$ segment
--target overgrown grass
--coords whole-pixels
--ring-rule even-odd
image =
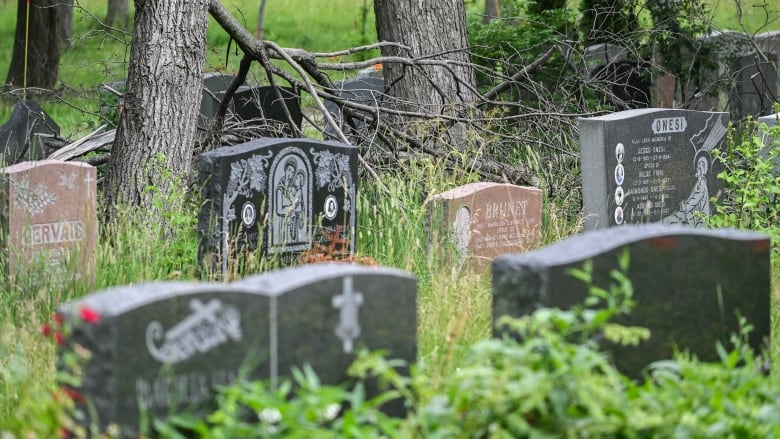
[[[469,173],[445,170],[443,164],[429,161],[409,161],[393,173],[383,174],[381,184],[369,178],[362,179],[358,201],[358,253],[376,259],[379,263],[413,272],[418,277],[419,367],[429,381],[432,392],[464,363],[467,348],[491,332],[490,278],[485,273],[473,272],[453,261],[457,259],[445,233],[429,225],[424,204],[428,196],[474,179]],[[149,226],[145,213],[119,208],[126,213],[117,224],[103,225],[96,251],[97,275],[94,286],[78,285],[63,291],[31,278],[24,289],[0,290],[0,427],[28,426],[55,414],[40,412],[38,401],[50,397],[55,388],[54,345],[39,332],[59,303],[92,291],[114,286],[157,280],[198,280],[196,205],[190,201],[182,210],[170,212],[171,219],[177,223],[176,232],[162,240],[163,230]],[[75,136],[100,124],[96,88],[100,83],[122,77],[129,55],[128,34],[97,32],[89,15],[77,13],[74,29],[75,43],[64,55],[60,72],[63,94],[42,104],[63,129],[65,136]],[[269,1],[266,36],[285,46],[320,51],[339,49],[362,43],[361,0],[333,0],[313,2],[309,0]],[[542,243],[553,243],[580,230],[579,196],[575,190],[545,200]],[[212,24],[209,30],[208,69],[234,70],[239,57],[233,50],[226,64],[226,35]],[[531,146],[524,158],[541,179],[568,178],[576,188],[576,175],[568,173],[570,163],[551,163],[533,158]],[[772,333],[780,332],[780,260],[774,259],[772,267]],[[0,38],[12,42],[16,1],[4,0],[0,2]],[[225,3],[233,11],[241,11],[251,30],[256,20],[256,2]],[[104,16],[105,0],[78,2],[99,17]],[[0,45],[0,74],[5,74],[10,60],[10,44]],[[0,101],[0,120],[5,120],[10,110],[8,103]],[[775,336],[772,350],[776,360],[780,354],[780,341]],[[368,34],[373,36],[373,16],[368,16]]]

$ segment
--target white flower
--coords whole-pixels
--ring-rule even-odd
[[[336,403],[329,404],[319,412],[319,418],[324,421],[330,421],[336,418],[340,410],[340,405]]]
[[[258,418],[262,421],[270,424],[274,424],[279,422],[283,419],[280,411],[274,408],[263,408],[258,414]]]

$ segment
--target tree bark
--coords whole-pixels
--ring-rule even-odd
[[[103,24],[112,27],[118,27],[127,28],[129,24],[129,0],[108,0],[107,14]]]
[[[196,134],[196,129],[202,85],[202,71],[205,59],[208,0],[135,0],[136,10],[127,86],[124,98],[124,110],[121,115],[106,175],[105,190],[107,213],[112,216],[114,206],[118,203],[139,207],[157,215],[157,219],[163,219],[153,201],[169,202],[174,190],[183,188],[190,171]],[[169,209],[174,206],[167,205],[161,209]]]
[[[60,8],[57,6],[61,0],[32,0],[28,3],[24,0],[19,0],[17,10],[17,22],[12,57],[6,83],[14,87],[23,87],[25,72],[25,34],[29,39],[27,46],[26,86],[50,89],[55,86],[58,75],[58,67],[60,55],[60,35],[58,31],[60,27]],[[26,31],[28,5],[30,6],[29,15],[29,32]]]
[[[485,0],[485,5],[483,17],[482,22],[486,24],[496,19],[500,18],[500,0]]]
[[[408,56],[412,58],[423,58],[447,60],[451,63],[446,66],[412,66],[400,64],[389,64],[383,65],[385,83],[393,106],[410,111],[421,111],[434,114],[453,114],[461,111],[465,105],[473,103],[477,98],[474,72],[471,66],[468,46],[465,7],[463,0],[442,0],[434,2],[425,1],[375,0],[374,5],[379,40],[400,43],[406,46],[406,50],[390,46],[382,47],[382,56]]]
[[[60,12],[60,27],[59,27],[61,43],[63,44],[63,47],[70,47],[72,40],[72,34],[73,14],[74,0],[60,0],[59,4]]]

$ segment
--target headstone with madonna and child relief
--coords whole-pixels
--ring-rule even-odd
[[[632,377],[638,377],[651,362],[672,358],[675,351],[689,352],[703,361],[718,361],[716,342],[730,347],[730,335],[740,333],[740,318],[744,317],[753,328],[749,336],[750,345],[760,353],[770,334],[770,237],[759,233],[730,229],[704,230],[676,225],[646,224],[590,231],[528,253],[502,256],[493,261],[493,322],[505,315],[519,317],[530,314],[541,307],[566,309],[585,304],[589,286],[571,274],[571,270],[583,268],[586,262],[591,262],[593,285],[607,290],[615,282],[610,272],[620,269],[619,259],[628,256],[628,269],[625,273],[632,286],[634,304],[629,314],[615,316],[615,323],[649,329],[649,339],[633,347],[604,341],[603,346],[618,369]]]
[[[716,177],[723,167],[715,157],[714,150],[724,150],[729,116],[725,113],[656,109],[638,109],[579,120],[583,186],[583,202],[586,230],[618,225],[657,222],[668,224],[681,224],[699,227],[712,212],[711,198],[720,198],[724,184]]]
[[[501,183],[479,182],[464,185],[447,191],[432,197],[428,213],[447,230],[461,255],[484,260],[489,260],[501,254],[526,251],[537,246],[541,238],[542,191],[534,187],[527,187]]]
[[[7,255],[7,276],[11,281],[27,276],[37,276],[62,287],[80,279],[91,280],[94,275],[94,249],[97,237],[96,194],[96,168],[85,163],[43,160],[34,162],[25,162],[0,169],[0,240]]]
[[[297,256],[317,245],[328,247],[336,256],[350,254],[354,252],[355,212],[357,189],[357,148],[342,143],[304,139],[281,139],[263,138],[235,146],[225,147],[202,154],[199,160],[199,176],[205,201],[200,213],[199,229],[201,234],[200,260],[208,266],[212,272],[220,272],[224,277],[228,271],[228,260],[238,252],[259,251],[283,265],[290,265]]]

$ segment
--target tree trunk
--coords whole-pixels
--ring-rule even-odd
[[[68,47],[71,45],[74,1],[72,0],[62,0],[59,2],[60,14],[60,40],[64,47]]]
[[[500,0],[485,0],[485,5],[483,18],[482,22],[486,24],[500,17]]]
[[[24,0],[19,0],[17,10],[17,22],[12,57],[6,83],[15,87],[23,87],[25,72],[25,34],[30,38],[27,44],[26,86],[50,89],[56,84],[60,54],[60,43],[59,39],[60,15],[59,0],[32,0],[28,3]],[[27,9],[30,5],[29,18],[29,31],[26,33]]]
[[[379,41],[399,42],[409,48],[409,54],[400,53],[404,50],[394,47],[382,47],[382,56],[408,55],[413,58],[444,60],[451,62],[448,66],[406,66],[402,64],[389,63],[383,66],[385,83],[388,87],[389,104],[398,109],[433,114],[459,114],[468,105],[476,100],[474,72],[470,64],[465,9],[463,0],[451,0],[402,2],[398,0],[376,0],[374,4]],[[453,144],[460,145],[459,133],[451,128],[450,135],[454,135]]]
[[[107,14],[104,22],[107,26],[116,27],[127,28],[129,24],[129,0],[108,0]]]
[[[136,11],[126,92],[124,96],[124,110],[120,117],[117,133],[107,171],[105,189],[107,212],[111,217],[116,203],[142,207],[143,211],[152,212],[162,221],[161,213],[152,201],[168,202],[173,190],[184,188],[191,166],[202,85],[202,70],[205,60],[208,0],[135,0]],[[161,209],[170,209],[176,206],[166,205]]]

